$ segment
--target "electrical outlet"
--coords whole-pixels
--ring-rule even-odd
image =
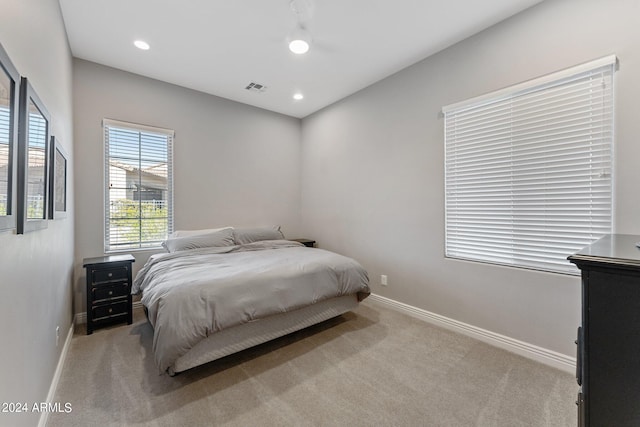
[[[56,328],[56,347],[58,347],[59,343],[59,336],[60,328],[58,325]]]
[[[387,275],[381,275],[380,278],[380,282],[382,286],[388,286]]]

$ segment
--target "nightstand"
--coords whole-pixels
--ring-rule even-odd
[[[85,258],[82,265],[86,270],[87,322],[87,335],[92,333],[94,329],[105,325],[122,322],[132,323],[132,297],[131,293],[132,279],[132,264],[136,260],[131,254],[89,258]]]
[[[301,239],[290,239],[291,241],[295,241],[303,244],[307,247],[314,247],[316,241],[314,240],[303,238],[299,238]]]

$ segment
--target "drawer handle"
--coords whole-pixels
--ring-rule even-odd
[[[108,277],[112,277],[113,275],[113,273],[108,273]]]
[[[108,312],[111,313],[112,313],[113,309],[111,308],[109,308]]]
[[[109,291],[108,295],[110,296],[113,295],[113,291]]]

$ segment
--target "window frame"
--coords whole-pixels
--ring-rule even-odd
[[[577,275],[579,270],[565,260],[567,256],[613,230],[614,208],[614,141],[615,73],[619,67],[615,54],[444,107],[444,160],[445,258],[456,259],[564,274]],[[559,159],[548,151],[568,142],[577,147],[568,152],[572,160],[578,154],[603,153],[599,160],[584,159],[581,171],[593,170],[585,164],[602,162],[609,168],[595,180],[592,175],[577,182],[578,188],[596,194],[588,215],[595,224],[582,233],[544,230],[544,238],[535,243],[537,231],[521,231],[523,217],[537,227],[549,225],[560,228],[566,217],[569,226],[581,225],[569,208],[560,214],[554,211],[557,206],[547,205],[561,185],[566,185],[564,193],[570,193],[566,178],[560,177],[568,172],[561,168],[547,174],[547,163]],[[576,106],[562,106],[573,102],[572,83],[580,84],[581,78],[585,83],[580,88],[588,113],[599,112],[605,120],[596,125],[585,119],[590,115],[580,111],[586,125],[576,121],[582,128],[569,123],[565,115]],[[523,166],[512,166],[523,162],[510,157],[509,150],[523,156],[522,142],[533,142],[537,155],[543,153],[545,174],[529,184],[535,161],[526,158]],[[563,134],[557,141],[544,133],[555,126],[563,130],[573,127],[587,132],[604,129],[596,143],[573,143],[572,138]],[[492,186],[513,187],[511,210],[499,201],[504,197],[482,187],[488,178]],[[531,105],[542,106],[541,112],[551,120],[533,130],[530,122],[537,122],[538,118],[527,111]],[[524,189],[529,191],[537,185],[548,183],[552,186],[521,200],[518,194]],[[593,101],[592,93],[602,93],[602,107]],[[561,92],[566,86],[569,95],[553,98],[555,89]],[[533,211],[543,207],[551,212],[524,214],[519,211]],[[506,208],[500,212],[486,207],[492,204]],[[492,151],[488,146],[505,146],[504,151]],[[519,103],[525,103],[528,108],[519,111]],[[608,86],[597,81],[598,73],[602,82],[611,82]],[[561,219],[553,219],[553,215],[564,215]],[[506,242],[513,238],[511,249]],[[504,177],[498,177],[498,167]],[[599,213],[604,205],[604,217]],[[565,199],[558,204],[569,204]],[[495,200],[486,199],[495,194]],[[542,199],[532,204],[532,199]]]
[[[162,136],[167,138],[167,198],[166,202],[167,210],[167,237],[173,232],[174,226],[174,197],[173,174],[174,174],[173,155],[175,136],[175,130],[104,118],[102,122],[103,132],[103,151],[104,155],[103,164],[104,170],[103,175],[104,179],[103,188],[103,210],[104,214],[103,223],[103,234],[104,254],[143,251],[154,251],[162,248],[161,242],[153,246],[143,246],[141,241],[131,241],[132,244],[138,243],[139,247],[115,248],[111,248],[109,240],[110,210],[109,184],[110,180],[110,167],[109,162],[110,158],[108,137],[109,133],[109,128],[120,129],[127,131],[141,133],[148,133]],[[137,161],[141,161],[140,156]]]

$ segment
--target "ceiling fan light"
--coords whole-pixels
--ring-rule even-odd
[[[296,54],[303,54],[309,51],[309,43],[304,40],[298,39],[294,40],[293,40],[289,43],[289,47],[290,51]]]
[[[148,50],[150,49],[150,45],[146,42],[142,40],[136,40],[135,42],[134,40],[134,45],[138,48],[142,50]]]
[[[296,54],[303,54],[309,51],[311,42],[311,34],[304,28],[298,25],[291,33],[289,37],[289,47],[290,51]]]

